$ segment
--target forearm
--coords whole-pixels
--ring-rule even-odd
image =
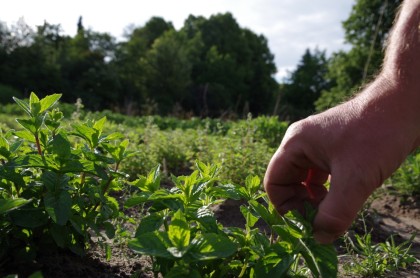
[[[406,0],[404,1],[389,38],[382,70],[377,79],[369,86],[365,90],[360,96],[367,108],[365,111],[376,111],[388,115],[392,115],[392,120],[401,129],[399,133],[407,139],[414,140],[408,144],[414,148],[420,146],[420,0]]]
[[[420,77],[419,79],[420,70],[420,0],[405,0],[401,8],[400,12],[390,36],[386,50],[382,73],[390,82],[394,82],[396,86],[403,88],[411,92],[414,91],[420,97]]]

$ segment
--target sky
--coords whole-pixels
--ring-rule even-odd
[[[21,18],[31,27],[41,25],[46,21],[51,24],[60,24],[64,33],[72,36],[76,33],[78,17],[82,16],[84,26],[98,32],[108,32],[120,40],[128,26],[142,27],[153,16],[159,16],[172,23],[177,30],[182,27],[185,19],[190,15],[209,17],[213,14],[231,12],[241,27],[250,29],[255,33],[264,35],[268,40],[269,48],[274,55],[277,68],[276,80],[282,81],[295,68],[307,48],[325,50],[328,55],[341,49],[348,49],[348,45],[344,44],[344,31],[341,23],[348,18],[355,0],[213,0],[209,1],[197,0],[121,0],[117,1],[101,0],[61,0],[10,0],[0,8],[0,21],[10,26],[15,23]]]

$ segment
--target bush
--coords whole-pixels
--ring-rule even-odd
[[[50,95],[40,100],[33,92],[28,102],[15,98],[16,103],[26,112],[27,117],[16,119],[23,129],[16,131],[11,130],[0,134],[0,156],[3,163],[0,166],[0,262],[18,263],[23,260],[34,260],[39,252],[51,252],[51,248],[64,248],[82,256],[93,234],[104,241],[115,236],[114,222],[121,217],[117,200],[108,193],[122,191],[125,187],[126,175],[119,170],[121,161],[132,154],[127,151],[128,141],[119,133],[106,134],[103,130],[106,118],[96,121],[74,122],[71,130],[64,130],[61,125],[63,114],[57,109],[50,109],[59,99],[60,95]]]

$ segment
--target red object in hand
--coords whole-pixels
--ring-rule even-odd
[[[314,199],[315,197],[315,196],[312,190],[311,189],[310,185],[313,175],[313,169],[309,169],[308,172],[308,174],[306,180],[305,179],[304,184],[306,188],[309,195],[310,199]]]

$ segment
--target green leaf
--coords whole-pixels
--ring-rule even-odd
[[[301,231],[296,230],[285,224],[281,225],[273,225],[272,228],[280,237],[282,240],[288,242],[293,245],[294,244],[296,244],[298,239],[302,238],[303,236]]]
[[[13,224],[23,227],[28,228],[36,228],[44,225],[49,222],[48,221],[48,217],[44,210],[43,209],[33,208],[26,209],[22,208],[23,209],[14,210],[10,212],[10,216]]]
[[[258,216],[256,216],[249,210],[250,209],[242,205],[240,206],[240,210],[243,216],[245,217],[246,221],[246,225],[251,228],[254,226],[259,219]]]
[[[46,171],[42,173],[41,178],[44,184],[48,191],[53,192],[59,191],[65,189],[68,185],[69,180],[70,180],[69,176],[61,174],[57,174],[56,172],[50,171]]]
[[[250,196],[252,197],[254,194],[258,192],[258,191],[261,187],[261,182],[259,177],[257,176],[247,176],[245,182],[247,188]]]
[[[257,262],[254,268],[254,278],[279,277],[288,277],[286,276],[294,260],[293,254],[281,253],[282,254],[274,253],[270,253]]]
[[[29,131],[25,129],[23,130],[16,131],[15,130],[14,135],[29,142],[34,143],[35,143],[35,139],[34,134]]]
[[[73,132],[72,134],[81,138],[85,140],[91,148],[95,147],[93,143],[93,135],[97,132],[92,128],[90,127],[85,124],[74,124],[73,127]]]
[[[271,211],[266,207],[261,204],[255,200],[251,200],[250,199],[249,204],[254,211],[269,225],[271,226],[273,225],[282,224],[282,221],[280,217],[275,210]]]
[[[1,129],[0,130],[0,147],[2,147],[8,150],[9,150],[9,144],[5,137],[4,136]]]
[[[41,271],[37,271],[28,276],[28,278],[41,278],[45,277],[43,276]]]
[[[41,109],[41,105],[39,99],[35,93],[33,92],[31,92],[29,100],[29,104],[32,117],[37,117],[40,113]]]
[[[234,254],[238,249],[237,245],[226,236],[212,233],[204,234],[194,239],[191,243],[191,247],[188,253],[191,257],[193,261],[197,261],[210,260],[224,258],[228,257]]]
[[[13,97],[13,99],[18,105],[20,107],[30,116],[32,116],[29,105],[28,103],[15,97]]]
[[[30,202],[32,200],[29,200],[21,198],[18,198],[14,199],[0,199],[0,214],[2,214],[11,211],[20,207]]]
[[[167,234],[167,233],[159,231],[153,231],[155,232],[147,233],[143,234],[133,240],[129,241],[128,245],[130,249],[137,253],[145,255],[160,257],[168,259],[174,259],[173,255],[166,249],[171,246],[171,242]]]
[[[242,194],[239,188],[241,188],[239,186],[231,184],[224,184],[216,187],[212,188],[212,191],[215,196],[223,198],[227,198],[237,200],[241,200],[239,199],[243,198]]]
[[[39,113],[41,113],[53,106],[57,101],[61,98],[62,94],[51,94],[53,95],[49,95],[40,100],[40,109]]]
[[[144,203],[148,201],[150,196],[153,195],[149,192],[140,192],[138,194],[128,198],[125,202],[124,205],[124,207],[128,208]]]
[[[213,212],[209,207],[210,206],[201,206],[196,212],[196,220],[203,226],[203,230],[207,231],[208,232],[217,233],[219,229],[217,223],[216,219]]]
[[[58,225],[53,223],[50,227],[50,232],[54,240],[59,247],[64,248],[68,246],[70,244],[67,244],[71,241],[70,238],[69,232],[66,226],[64,226]]]
[[[103,117],[95,122],[93,126],[94,129],[98,131],[99,131],[98,137],[99,136],[100,136],[103,130],[104,125],[107,119],[105,115],[104,117]]]
[[[53,139],[52,146],[53,153],[59,156],[60,159],[69,157],[71,153],[71,147],[70,143],[67,138],[65,138],[62,134],[58,133]]]
[[[23,155],[18,157],[14,159],[14,162],[20,167],[36,167],[55,170],[58,168],[55,162],[51,157],[46,155],[42,156],[41,156],[37,154],[29,154],[27,155]]]
[[[141,176],[136,180],[132,182],[130,182],[130,185],[134,186],[142,190],[143,191],[152,193],[160,189],[160,165],[159,165],[154,168],[148,173],[147,177]]]
[[[143,234],[155,231],[158,231],[163,224],[164,222],[164,214],[161,212],[156,212],[142,218],[140,223],[136,231],[135,237],[137,238]]]
[[[71,215],[72,200],[70,195],[67,190],[62,190],[58,193],[52,192],[46,192],[44,199],[45,209],[50,216],[54,222],[60,225],[65,225],[69,219]]]
[[[312,273],[314,277],[337,277],[338,269],[338,260],[336,251],[332,244],[324,245],[316,243],[314,239],[308,239],[309,242],[305,242],[301,239],[300,242],[304,248],[300,251],[305,261]]]
[[[86,227],[87,227],[86,222],[80,215],[75,214],[71,216],[70,221],[72,226],[79,234],[84,236],[85,235]]]
[[[39,128],[36,123],[35,118],[30,118],[32,119],[16,119],[17,122],[24,128],[33,134],[37,133],[37,132]]]
[[[171,224],[169,225],[168,232],[168,236],[170,240],[174,246],[181,250],[182,250],[189,246],[191,233],[190,228],[181,210],[178,210],[174,215],[171,220]]]

